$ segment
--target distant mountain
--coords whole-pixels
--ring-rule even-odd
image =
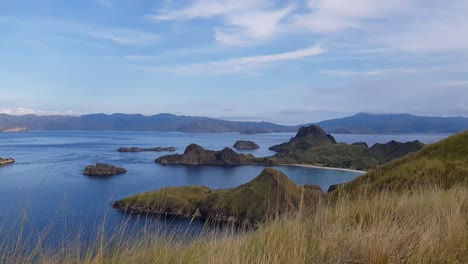
[[[329,133],[356,134],[362,134],[366,133],[371,134],[398,133],[454,133],[461,132],[468,129],[468,118],[460,117],[434,117],[416,116],[408,114],[374,114],[360,113],[353,116],[349,117],[324,121],[317,123],[317,124]]]
[[[249,130],[260,130],[266,132],[296,132],[299,126],[284,126],[266,122],[251,122],[229,121],[205,117],[184,116],[180,116],[169,114],[161,114],[150,116],[146,116],[138,114],[131,115],[123,114],[114,114],[110,115],[102,114],[97,114],[85,115],[77,117],[73,116],[41,116],[31,115],[17,116],[0,114],[0,131],[18,127],[23,127],[30,130],[85,130],[108,131],[169,131],[184,132],[207,133],[232,132],[239,132]]]

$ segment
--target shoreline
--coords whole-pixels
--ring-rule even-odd
[[[351,172],[364,173],[364,174],[369,172],[366,171],[358,170],[342,168],[332,167],[328,167],[312,165],[304,164],[280,164],[276,166],[292,166],[297,167],[314,168],[321,169],[334,170]]]

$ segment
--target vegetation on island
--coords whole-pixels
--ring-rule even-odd
[[[170,187],[151,192],[135,195],[113,203],[113,207],[129,213],[166,215],[193,218],[199,218],[214,222],[225,222],[245,226],[253,226],[260,222],[271,219],[276,215],[281,215],[285,213],[296,213],[301,207],[311,208],[321,196],[321,190],[315,186],[308,186],[304,188],[296,184],[280,171],[270,168],[265,168],[260,175],[248,183],[232,189],[215,190],[202,186]]]
[[[98,163],[95,165],[90,165],[86,167],[83,173],[84,175],[91,176],[110,176],[125,173],[128,171],[124,168],[116,167],[112,165],[108,164]]]
[[[238,149],[256,149],[260,148],[259,145],[252,141],[248,140],[237,140],[233,146],[233,148]]]
[[[269,149],[278,152],[273,158],[282,164],[301,163],[310,164],[319,166],[345,168],[361,170],[367,170],[402,157],[412,152],[420,150],[425,145],[418,141],[408,142],[404,143],[393,141],[383,144],[375,144],[369,148],[365,143],[360,142],[352,144],[342,143],[337,143],[332,135],[326,133],[323,129],[316,125],[312,125],[300,129],[296,136],[289,141],[272,147]]]

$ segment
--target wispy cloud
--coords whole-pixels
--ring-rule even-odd
[[[208,62],[162,68],[158,67],[153,69],[165,71],[179,75],[219,74],[234,74],[238,73],[247,74],[257,74],[266,68],[271,66],[276,63],[304,58],[322,54],[326,51],[317,45],[309,48],[283,53],[236,58],[218,61],[214,61]]]
[[[411,68],[405,68],[401,67],[403,68],[388,68],[378,69],[360,70],[362,71],[354,70],[333,70],[321,71],[322,74],[324,74],[343,77],[358,76],[372,76],[388,74],[409,74],[418,73],[422,71],[421,69]]]
[[[113,29],[109,30],[92,31],[87,33],[91,36],[98,39],[108,40],[116,43],[122,45],[148,46],[154,45],[160,42],[163,39],[158,35],[154,34],[135,30],[127,29]]]
[[[29,108],[23,108],[19,107],[21,108],[0,108],[0,114],[17,115],[21,116],[22,115],[26,115],[31,114],[44,116],[45,115],[67,115],[74,116],[79,115],[78,113],[71,111],[58,111],[40,110],[36,110]]]
[[[103,6],[108,7],[112,7],[113,5],[113,4],[112,0],[96,0],[97,3]]]
[[[155,14],[145,16],[151,20],[157,21],[170,20],[184,20],[219,17],[224,21],[223,24],[214,26],[215,38],[219,43],[236,46],[243,46],[253,44],[271,39],[275,34],[282,19],[283,19],[295,9],[292,4],[282,7],[275,7],[273,2],[264,0],[251,0],[247,1],[227,0],[197,0],[185,7],[177,9],[169,8],[165,8],[156,12]]]

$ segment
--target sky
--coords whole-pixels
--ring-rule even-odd
[[[408,113],[433,116],[468,116],[468,0],[228,0],[82,0],[78,1],[44,0],[0,0],[0,112],[19,115],[32,113],[41,115],[54,114],[80,115],[91,113],[141,113],[147,115],[163,113],[214,117],[233,120],[269,121],[284,124],[306,123],[347,116],[360,112],[377,113]]]

